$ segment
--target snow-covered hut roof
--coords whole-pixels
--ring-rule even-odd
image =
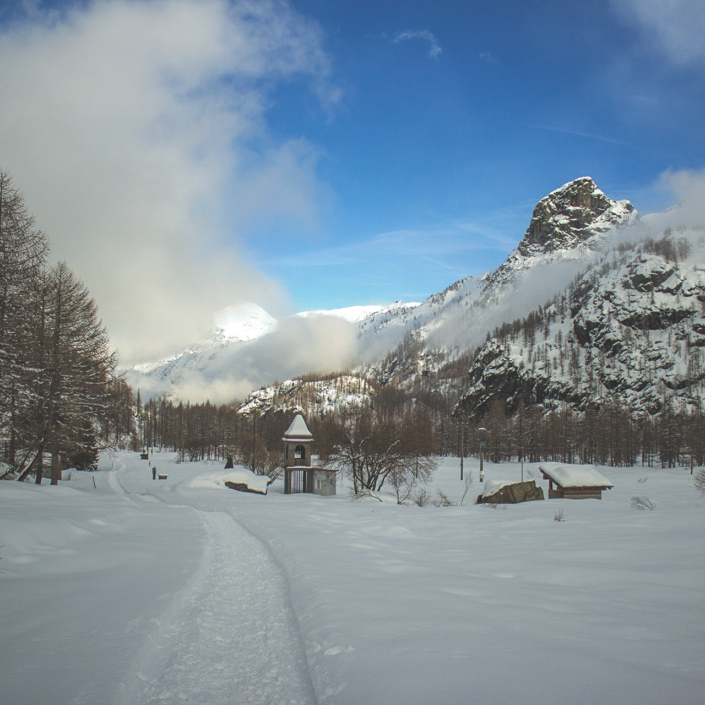
[[[312,441],[313,437],[305,422],[304,418],[301,414],[297,414],[293,420],[287,431],[286,431],[282,440],[287,441]]]
[[[586,465],[574,464],[544,463],[539,465],[539,468],[544,475],[563,488],[591,487],[600,488],[612,488],[613,484],[593,467]]]

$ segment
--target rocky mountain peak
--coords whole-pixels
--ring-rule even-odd
[[[557,250],[571,249],[597,234],[630,221],[635,215],[634,206],[628,201],[612,201],[598,188],[590,177],[581,177],[563,186],[542,199],[535,208],[530,224],[518,249],[522,255],[529,256]]]

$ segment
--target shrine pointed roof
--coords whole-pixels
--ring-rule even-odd
[[[285,433],[282,440],[287,441],[313,441],[313,436],[308,428],[302,414],[297,414],[289,427]]]

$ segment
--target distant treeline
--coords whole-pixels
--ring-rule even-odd
[[[370,404],[324,412],[317,410],[314,404],[260,412],[239,413],[237,405],[189,404],[157,398],[135,409],[136,424],[133,439],[134,447],[156,446],[178,452],[184,460],[225,460],[228,454],[247,466],[261,472],[281,461],[282,437],[298,409],[302,411],[315,438],[314,452],[326,457],[332,454],[341,427],[365,413],[367,426],[393,428],[407,444],[410,437],[400,429],[413,429],[417,452],[424,455],[460,456],[461,424],[452,414],[453,404],[434,394],[413,396],[396,388],[377,388]],[[466,456],[479,455],[478,427],[487,428],[486,456],[491,463],[522,459],[528,462],[551,461],[619,466],[702,466],[705,461],[705,414],[679,405],[674,396],[668,396],[659,414],[634,416],[614,401],[599,410],[576,411],[567,406],[549,411],[536,407],[526,409],[522,406],[511,416],[505,415],[505,405],[498,400],[482,419],[472,420],[463,430]]]
[[[684,406],[679,406],[673,397],[667,397],[659,414],[634,416],[616,402],[611,402],[599,410],[575,411],[568,406],[545,413],[537,407],[526,409],[521,406],[513,416],[506,416],[504,403],[497,400],[479,424],[487,428],[487,457],[494,462],[523,459],[528,462],[550,461],[618,466],[642,465],[651,467],[657,464],[663,467],[702,466],[705,459],[705,417],[700,410],[693,411]],[[475,454],[478,450],[476,424],[470,434],[469,448]]]

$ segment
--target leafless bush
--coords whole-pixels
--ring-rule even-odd
[[[352,480],[355,493],[362,488],[379,492],[387,482],[399,490],[399,496],[410,498],[415,485],[428,482],[437,466],[426,429],[427,423],[411,423],[408,419],[403,421],[395,417],[383,417],[369,409],[356,409],[339,419],[329,417],[323,425],[329,448],[320,455],[329,466],[344,470]]]
[[[463,506],[463,503],[467,495],[469,490],[473,483],[473,478],[472,473],[468,472],[465,477],[464,484],[465,488],[460,501],[460,506]]]
[[[560,522],[565,520],[563,514],[564,510],[562,509],[560,510],[554,514],[554,521]]]
[[[634,496],[631,500],[631,504],[632,508],[640,510],[647,510],[645,509],[653,510],[655,507],[654,503],[647,497]]]
[[[414,502],[417,506],[422,507],[426,506],[430,500],[430,495],[425,488],[420,488],[416,493],[413,499]]]
[[[433,504],[437,507],[442,507],[457,506],[457,502],[452,501],[441,489],[437,489],[436,494],[438,495],[438,499],[434,500]]]
[[[694,484],[697,490],[705,494],[705,469],[701,468],[694,473]]]
[[[415,474],[401,470],[392,472],[388,477],[388,482],[393,488],[398,504],[405,505],[411,501],[415,501],[414,492],[419,484],[427,482],[430,477]]]

